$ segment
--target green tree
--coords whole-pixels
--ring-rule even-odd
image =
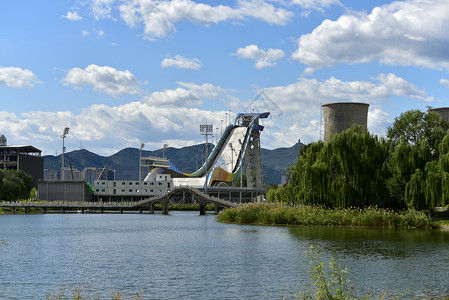
[[[32,176],[21,170],[3,170],[0,174],[1,183],[0,186],[0,194],[4,200],[16,200],[22,198],[28,198],[33,187],[33,181]]]
[[[389,198],[385,182],[387,175],[386,163],[389,147],[385,140],[372,135],[364,127],[356,125],[334,136],[326,145],[321,142],[309,144],[301,149],[288,186],[288,195],[294,198],[294,202],[298,204],[318,204],[333,207],[343,207],[354,206],[363,207],[371,205],[385,205]]]
[[[416,144],[423,140],[427,142],[432,151],[432,156],[438,156],[437,149],[439,144],[446,134],[449,129],[449,123],[446,121],[441,119],[439,115],[435,112],[429,111],[425,113],[420,110],[410,110],[400,114],[400,116],[395,118],[393,125],[387,129],[387,138],[395,144],[399,144],[402,140],[409,144]]]

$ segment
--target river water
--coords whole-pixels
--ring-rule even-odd
[[[306,253],[312,243],[321,247],[323,262],[332,257],[350,270],[350,278],[357,291],[386,290],[418,298],[428,293],[449,296],[449,232],[412,230],[385,230],[368,228],[291,227],[237,225],[217,223],[214,215],[199,216],[197,212],[171,212],[170,215],[126,214],[82,214],[0,215],[0,239],[7,242],[8,246],[0,246],[0,299],[43,299],[51,292],[66,286],[68,290],[81,284],[84,294],[99,295],[108,299],[113,289],[123,292],[122,299],[129,299],[138,292],[146,299],[279,299],[310,283]]]

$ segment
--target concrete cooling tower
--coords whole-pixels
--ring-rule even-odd
[[[433,108],[429,109],[430,111],[438,113],[441,119],[446,121],[449,122],[449,107],[443,107],[441,108]]]
[[[367,128],[367,124],[368,110],[369,104],[364,103],[347,102],[343,103],[331,103],[322,105],[323,109],[324,117],[324,142],[326,143],[330,140],[333,135],[351,127],[352,125],[356,124],[361,125]]]

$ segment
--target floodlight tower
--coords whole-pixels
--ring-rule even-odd
[[[142,154],[142,150],[144,147],[144,143],[141,143],[141,145],[139,151],[139,183],[142,179],[141,173],[142,167],[141,162]]]
[[[208,155],[208,136],[213,135],[213,125],[207,124],[202,124],[201,123],[200,128],[201,135],[205,135],[206,137],[206,160],[205,158],[206,166],[205,187],[205,191],[207,194],[208,168],[208,161],[207,163]]]
[[[62,139],[62,157],[61,162],[62,160],[61,171],[61,181],[63,181],[65,180],[64,169],[64,155],[66,147],[65,148],[64,142],[66,137],[69,132],[69,128],[67,127],[65,127],[63,132],[60,136]]]

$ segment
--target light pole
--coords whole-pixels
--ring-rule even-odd
[[[142,181],[141,172],[141,164],[142,150],[144,147],[144,143],[141,143],[141,145],[139,151],[139,186],[140,184],[141,179]]]
[[[201,135],[205,135],[206,137],[206,156],[205,161],[206,167],[205,186],[205,191],[207,194],[208,176],[208,137],[209,135],[213,135],[213,125],[207,124],[202,124],[201,123],[200,128]]]
[[[223,135],[223,131],[222,127],[223,123],[223,120],[221,120],[220,129],[220,134]]]
[[[67,127],[65,127],[63,132],[61,136],[60,136],[62,139],[62,150],[61,167],[61,181],[63,181],[65,180],[64,169],[64,158],[65,148],[66,150],[64,143],[66,137],[69,132],[69,128]]]

